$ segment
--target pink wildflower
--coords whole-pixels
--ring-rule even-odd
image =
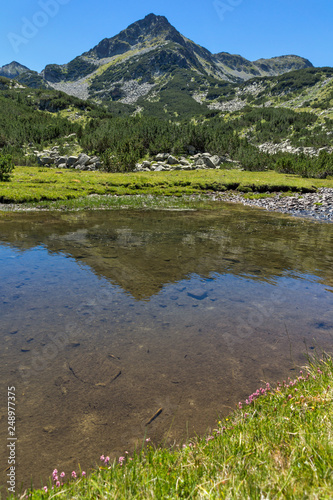
[[[107,464],[109,463],[110,459],[110,457],[108,456],[106,457],[105,458],[104,463]]]
[[[151,438],[146,438],[146,442],[150,442],[151,440]]]
[[[242,407],[242,402],[239,402],[238,405],[239,409],[242,409],[243,405]]]
[[[48,492],[48,488],[49,487],[45,486],[43,488],[46,494]]]
[[[60,477],[63,478],[65,477],[65,472],[61,472]]]
[[[121,456],[118,460],[120,465],[122,466],[123,464],[124,459],[125,461],[125,457]]]
[[[82,477],[86,477],[86,472],[84,471],[82,471]]]
[[[71,471],[73,472],[71,474],[72,478],[76,479],[77,477],[77,475],[75,471]]]
[[[56,481],[56,487],[60,487],[60,482],[58,481]]]
[[[105,460],[105,456],[103,455],[101,455],[100,458],[101,461],[104,461]]]

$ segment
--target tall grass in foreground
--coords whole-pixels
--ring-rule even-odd
[[[279,498],[296,499],[306,498],[315,499],[333,499],[333,493],[333,364],[331,356],[325,355],[320,359],[313,359],[294,380],[281,381],[274,389],[267,384],[260,388],[244,402],[239,403],[237,410],[224,420],[217,422],[216,428],[211,435],[191,440],[173,449],[155,448],[148,442],[132,456],[126,453],[112,464],[103,457],[99,468],[86,476],[78,471],[62,486],[56,486],[55,471],[49,485],[42,490],[25,492],[22,498],[42,499],[46,498],[73,499],[163,499],[186,498],[239,499],[275,499]]]

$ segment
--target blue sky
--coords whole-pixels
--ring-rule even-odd
[[[63,64],[91,48],[104,38],[110,38],[129,25],[152,12],[158,15],[164,15],[182,34],[215,53],[224,51],[241,55],[251,60],[289,54],[296,54],[307,58],[316,66],[333,66],[333,46],[332,42],[333,24],[333,0],[327,0],[182,0],[151,1],[145,0],[10,0],[2,10],[0,21],[0,66],[15,60],[39,72],[49,63]]]

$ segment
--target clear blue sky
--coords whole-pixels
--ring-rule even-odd
[[[129,25],[151,13],[166,16],[171,24],[184,35],[215,53],[224,51],[241,55],[251,60],[289,54],[295,54],[307,58],[316,66],[333,66],[333,0],[167,0],[163,1],[135,0],[12,0],[2,7],[0,22],[0,66],[15,60],[39,72],[49,63],[63,64],[91,48],[104,38],[110,38]]]

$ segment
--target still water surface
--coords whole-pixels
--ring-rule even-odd
[[[224,416],[264,382],[273,382],[291,376],[306,362],[305,355],[321,349],[332,351],[333,313],[333,225],[315,223],[233,205],[220,204],[218,210],[202,212],[112,212],[6,214],[0,221],[0,318],[1,352],[0,356],[1,394],[6,397],[7,386],[15,386],[17,393],[17,430],[18,484],[29,485],[30,476],[38,488],[55,467],[68,473],[79,464],[88,471],[102,453],[115,457],[131,451],[148,436],[156,444],[179,443],[187,437],[214,427],[217,419]],[[6,411],[4,406],[0,421],[1,443],[5,443],[7,436]],[[1,464],[7,463],[7,450],[1,447]],[[160,407],[162,412],[152,423],[146,424]],[[2,466],[1,485],[6,481]]]

